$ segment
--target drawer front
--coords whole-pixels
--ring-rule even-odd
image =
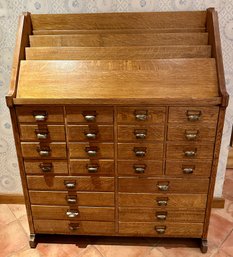
[[[148,144],[142,143],[144,144],[123,143],[119,143],[118,146],[118,158],[120,159],[124,159],[128,160],[131,159],[138,160],[136,159],[155,160],[162,160],[163,154],[163,145],[162,143],[152,144]]]
[[[161,175],[163,174],[162,163],[161,161],[150,161],[144,160],[142,161],[134,160],[132,161],[118,161],[118,174],[121,175],[131,175],[138,176],[138,175],[153,176]]]
[[[217,107],[170,107],[169,110],[169,122],[176,123],[200,124],[203,123],[211,124],[216,125],[217,123],[219,108]]]
[[[49,206],[43,205],[45,206],[32,205],[31,207],[34,220],[35,219],[46,219],[67,220],[86,220],[107,221],[114,221],[114,210],[116,210],[112,207],[81,207],[59,206]]]
[[[35,161],[29,160],[31,161],[25,161],[24,164],[26,174],[68,174],[68,170],[67,161],[55,161],[51,160],[41,161]]]
[[[173,176],[190,176],[205,176],[209,177],[211,172],[212,162],[213,161],[205,160],[201,161],[191,160],[184,160],[182,161],[166,161],[166,175]]]
[[[205,210],[192,210],[188,211],[184,210],[172,210],[170,211],[158,209],[133,208],[121,208],[123,207],[119,208],[119,221],[128,222],[129,222],[161,222],[162,225],[164,222],[200,222],[200,223],[204,222],[205,212]]]
[[[120,107],[122,108],[117,108],[117,122],[119,123],[128,124],[132,123],[133,124],[138,124],[142,125],[145,124],[156,123],[160,124],[165,122],[165,115],[166,111],[165,108],[161,107],[153,108],[155,107]]]
[[[165,194],[167,195],[161,194],[153,194],[149,193],[143,194],[129,193],[119,193],[118,199],[119,203],[119,206],[126,207],[141,207],[156,208],[156,209],[160,208],[163,210],[172,210],[183,209],[188,210],[197,209],[201,210],[206,208],[207,195],[205,194]]]
[[[66,107],[67,122],[70,123],[86,123],[90,124],[95,123],[109,123],[109,124],[113,123],[113,108],[109,107]]]
[[[209,159],[209,160],[213,158],[213,154],[214,146],[213,144],[200,144],[194,143],[196,144],[180,143],[167,143],[167,147],[166,158],[169,159],[190,159],[188,160],[197,159]]]
[[[164,139],[164,126],[159,125],[149,126],[129,125],[123,126],[125,125],[119,125],[118,128],[118,141],[121,142],[128,142],[135,141],[133,142],[156,141],[163,141]]]
[[[60,190],[83,191],[114,191],[114,178],[106,177],[100,177],[94,176],[96,177],[84,176],[72,176],[74,177],[68,176],[27,176],[28,188],[34,190]]]
[[[171,141],[184,141],[192,143],[193,142],[197,141],[199,142],[203,141],[212,142],[215,140],[216,128],[217,127],[200,126],[193,124],[187,124],[177,125],[169,124],[168,129],[168,140]]]
[[[19,106],[21,107],[16,107],[16,112],[18,119],[18,121],[24,123],[36,123],[40,124],[47,123],[64,123],[63,107],[40,106],[32,106],[24,107]]]
[[[101,125],[97,125],[93,124],[91,125],[69,125],[68,128],[68,137],[69,141],[88,141],[92,142],[93,141],[112,142],[113,140],[113,126]]]
[[[113,234],[115,231],[115,226],[114,222],[92,221],[82,221],[54,220],[34,220],[35,233],[39,233],[60,234],[75,234],[79,235],[86,234],[94,234],[98,235],[105,234]]]
[[[72,175],[81,174],[95,174],[100,175],[98,174],[114,175],[114,161],[112,160],[70,160],[70,165],[71,173]]]
[[[203,224],[201,223],[176,223],[168,222],[164,223],[164,225],[159,222],[119,222],[119,233],[121,234],[132,235],[150,236],[163,237],[190,237],[197,238],[202,236],[203,230]]]
[[[21,141],[65,141],[65,130],[63,125],[48,125],[43,126],[31,125],[22,125],[21,123],[20,128],[20,137]]]
[[[70,205],[71,207],[86,206],[114,206],[114,193],[110,192],[77,192],[79,193],[73,192],[69,192],[49,191],[29,191],[30,201],[32,204],[49,205]]]
[[[113,143],[91,143],[93,144],[85,143],[70,143],[69,146],[70,154],[70,158],[86,159],[96,158],[109,159],[113,159],[114,157],[114,147]]]
[[[46,144],[46,146],[40,146],[40,144],[38,143],[21,143],[22,155],[26,158],[37,158],[41,159],[58,158],[66,158],[66,143],[54,143]]]
[[[165,193],[173,192],[182,193],[206,193],[208,192],[209,180],[207,179],[177,179],[159,179],[161,180],[151,178],[139,177],[129,178],[125,177],[120,177],[118,180],[118,188],[119,192],[145,193],[155,192],[156,193],[160,192]]]

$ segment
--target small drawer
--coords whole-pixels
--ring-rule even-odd
[[[68,128],[68,140],[71,141],[88,141],[92,142],[93,141],[112,142],[113,140],[113,126],[101,125],[93,124],[89,124],[91,125],[69,125]]]
[[[22,125],[21,123],[20,128],[20,137],[21,141],[43,141],[41,142],[48,141],[65,141],[65,130],[63,125],[38,125],[40,126],[34,125]]]
[[[121,142],[128,142],[132,141],[136,142],[151,141],[163,141],[164,139],[164,126],[157,125],[153,126],[141,126],[129,125],[123,126],[125,125],[119,125],[118,128],[118,141]]]
[[[114,161],[112,160],[72,160],[71,158],[70,163],[70,167],[71,171],[70,171],[72,175],[83,174],[95,174],[100,175],[98,174],[112,175],[110,176],[114,175]]]
[[[209,127],[210,123],[211,124],[216,126],[218,117],[219,108],[217,107],[170,107],[169,110],[169,122],[174,123],[183,123],[194,124],[207,123]]]
[[[213,161],[207,160],[200,161],[192,160],[184,160],[182,161],[166,161],[166,175],[173,176],[189,176],[187,177],[194,176],[205,176],[209,177],[211,172],[212,162]]]
[[[163,173],[162,162],[160,161],[149,161],[145,160],[141,161],[136,160],[134,161],[129,161],[125,160],[127,161],[118,161],[118,174],[121,175],[129,175],[138,176],[142,175],[149,176],[155,176],[162,175]]]
[[[42,159],[59,158],[66,158],[66,143],[52,143],[45,145],[42,146],[38,143],[21,143],[22,154],[24,158],[38,158]]]
[[[189,142],[191,143],[196,141],[200,142],[202,141],[213,142],[215,139],[216,131],[216,127],[203,126],[192,124],[178,124],[180,125],[169,124],[168,129],[168,141],[184,141]]]
[[[107,123],[112,124],[113,122],[113,108],[109,107],[66,107],[67,122],[70,123],[86,123],[90,124],[97,123]]]
[[[155,107],[121,107],[117,108],[117,122],[122,124],[138,124],[142,125],[145,124],[156,123],[160,124],[165,122],[165,116],[166,112],[165,108],[161,107],[153,108]]]
[[[114,193],[112,192],[81,192],[75,193],[77,192],[51,191],[31,191],[30,189],[29,194],[30,198],[30,202],[33,204],[46,205],[68,205],[72,207],[81,206],[114,206]]]
[[[169,159],[191,159],[189,160],[196,159],[209,159],[209,160],[213,158],[213,154],[214,146],[213,144],[201,144],[195,143],[193,142],[192,144],[188,143],[182,143],[171,142],[173,143],[168,143],[167,146],[166,158]]]
[[[70,154],[70,158],[86,159],[88,158],[93,159],[98,158],[109,159],[113,159],[114,157],[114,147],[113,143],[71,143],[69,144]]]
[[[64,121],[63,107],[40,106],[30,106],[24,107],[26,106],[19,106],[21,107],[16,107],[16,112],[18,119],[19,122],[26,123],[36,123],[40,124],[45,123],[63,123]]]
[[[24,165],[26,174],[68,174],[68,170],[67,161],[57,161],[53,160],[39,161],[32,161],[34,160],[26,161],[28,160],[24,161]]]
[[[115,208],[111,207],[83,207],[60,206],[33,205],[31,206],[33,218],[36,219],[44,219],[65,220],[86,220],[107,221],[112,221],[114,220]]]
[[[37,233],[59,234],[71,234],[75,235],[75,234],[79,235],[90,234],[96,235],[109,234],[113,234],[115,231],[115,224],[114,222],[94,221],[82,221],[56,220],[33,220],[35,231]]]
[[[114,178],[108,177],[100,177],[94,176],[96,177],[84,176],[40,176],[34,175],[32,176],[28,175],[27,177],[28,187],[29,189],[34,190],[59,190],[82,191],[104,191],[114,191]]]
[[[169,179],[163,178],[165,179],[159,179],[140,177],[134,177],[130,178],[126,177],[121,177],[119,178],[118,179],[118,188],[119,192],[145,193],[168,193],[172,192],[177,193],[207,193],[208,191],[209,183],[209,179],[183,179],[179,178],[175,179]]]

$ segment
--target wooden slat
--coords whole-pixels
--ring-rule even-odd
[[[146,34],[94,34],[72,35],[34,35],[30,36],[30,47],[60,47],[58,46],[66,47],[94,47],[103,46],[107,47],[118,46],[144,46],[167,45],[203,45],[208,44],[208,33],[160,33]]]
[[[136,13],[114,13],[80,14],[35,14],[31,15],[32,18],[33,30],[48,30],[69,30],[76,29],[74,30],[112,29],[143,29],[166,28],[172,28],[176,27],[181,28],[201,28],[205,27],[206,17],[206,11],[197,11],[193,12],[176,12]]]
[[[202,45],[188,46],[149,46],[127,47],[110,47],[106,48],[102,47],[40,47],[26,48],[26,59],[29,60],[104,60],[139,59],[158,59],[181,58],[207,58],[211,56],[211,46],[206,45]]]

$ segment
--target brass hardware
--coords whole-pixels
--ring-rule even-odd
[[[76,181],[64,181],[64,185],[65,185],[67,189],[72,189],[76,187]]]
[[[97,165],[91,165],[87,164],[87,169],[89,173],[94,173],[98,172],[98,170],[99,166]]]
[[[186,112],[186,114],[188,121],[196,121],[200,120],[202,112],[201,114],[201,111],[189,110]]]
[[[198,130],[190,131],[186,130],[185,133],[185,135],[186,139],[191,141],[192,140],[196,140],[199,132]]]
[[[96,111],[85,111],[81,114],[85,117],[84,118],[87,122],[91,122],[96,121],[96,117],[97,115]]]
[[[196,156],[196,150],[186,150],[188,151],[184,151],[184,155],[187,157],[192,157]]]
[[[137,140],[138,139],[145,139],[147,135],[147,130],[134,130],[134,134]]]
[[[70,223],[69,225],[69,229],[72,231],[78,230],[80,227],[81,226],[77,223]]]
[[[50,147],[49,146],[45,146],[43,147],[39,147],[38,146],[37,151],[41,157],[46,157],[50,155],[51,151]]]
[[[69,196],[71,195],[67,196],[67,198],[66,199],[69,204],[73,204],[77,203],[77,196]]]
[[[190,166],[186,165],[188,166],[184,166],[183,164],[182,169],[184,174],[192,174],[194,172],[195,166],[194,165]]]
[[[147,120],[148,116],[148,111],[146,110],[135,110],[134,115],[135,113],[135,119],[139,121],[143,121]]]
[[[167,191],[169,188],[169,182],[158,182],[157,186],[160,191]]]
[[[39,166],[43,172],[51,172],[53,167],[52,163],[40,163]]]
[[[86,133],[85,134],[86,138],[89,139],[96,139],[97,135],[97,133],[93,133],[90,132]]]
[[[166,220],[167,214],[167,212],[156,212],[156,217],[157,219],[163,221],[161,220]]]
[[[165,198],[157,198],[156,201],[158,206],[167,206],[168,202],[168,197],[163,197]]]
[[[37,129],[36,128],[35,132],[37,139],[42,140],[40,139],[44,140],[42,139],[47,139],[49,134],[49,131],[46,129],[43,130]]]
[[[138,157],[144,157],[146,154],[146,147],[134,147],[133,152],[134,150],[135,155]]]
[[[70,218],[74,218],[78,216],[79,214],[78,210],[67,210],[66,215]]]
[[[40,121],[38,122],[45,121],[46,120],[48,115],[46,111],[35,111],[34,110],[33,115],[36,121]]]
[[[166,230],[166,226],[155,226],[155,229],[158,234],[164,234]]]
[[[146,168],[146,165],[142,164],[143,165],[134,165],[133,167],[135,171],[135,173],[140,174],[144,173]]]
[[[98,151],[98,147],[86,147],[85,150],[90,157],[95,157],[96,156]]]

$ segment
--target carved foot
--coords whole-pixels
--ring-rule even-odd
[[[34,234],[30,234],[29,240],[29,244],[31,248],[36,248],[37,244],[36,239],[36,235]]]
[[[200,248],[200,249],[202,253],[206,253],[208,249],[208,243],[207,239],[201,239]]]

